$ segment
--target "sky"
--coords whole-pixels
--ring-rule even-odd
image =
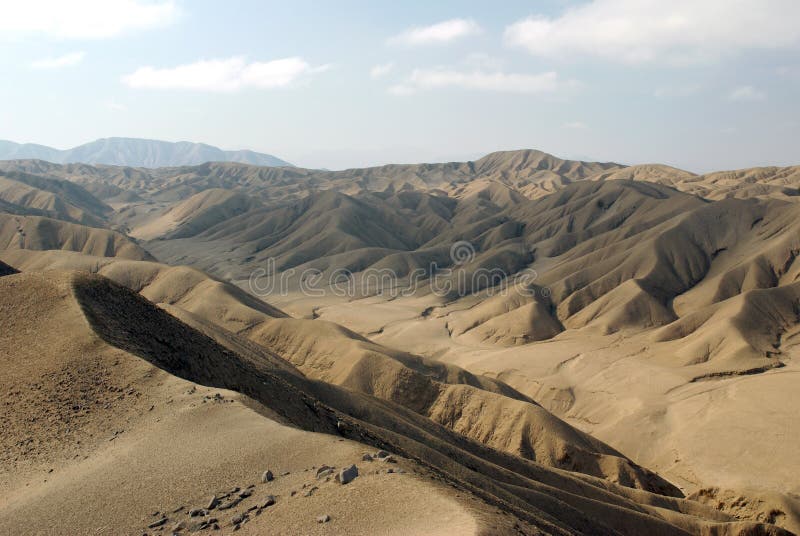
[[[249,149],[269,153],[300,166],[338,169],[382,164],[470,160],[497,150],[535,148],[563,157],[626,163],[664,163],[697,172],[757,166],[800,164],[800,0],[654,0],[354,1],[69,0],[0,0],[0,139],[37,143],[64,149],[103,137],[119,136],[208,143],[226,149]]]

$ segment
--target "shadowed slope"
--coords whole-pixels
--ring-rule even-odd
[[[229,285],[215,281],[201,272],[183,267],[171,267],[150,263],[94,258],[59,252],[21,253],[6,255],[25,270],[77,268],[95,271],[139,292],[153,302],[170,305],[169,310],[204,333],[213,325],[233,333],[227,336],[212,327],[207,333],[233,350],[241,350],[249,339],[272,354],[281,356],[308,376],[397,403],[465,435],[498,449],[549,465],[606,478],[624,485],[672,495],[680,495],[676,488],[656,475],[632,462],[615,450],[568,425],[502,382],[482,376],[476,376],[462,369],[377,345],[335,324],[320,320],[300,320],[288,318],[281,312]],[[232,334],[237,332],[244,340]]]

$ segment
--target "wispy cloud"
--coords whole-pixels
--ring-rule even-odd
[[[475,71],[462,71],[439,68],[440,69],[416,69],[406,81],[389,89],[390,93],[397,95],[407,95],[420,91],[447,88],[457,88],[480,91],[535,94],[540,93],[551,93],[575,84],[570,81],[561,81],[556,72],[548,72],[533,74]]]
[[[766,93],[750,85],[746,85],[733,89],[728,95],[728,100],[735,102],[749,102],[762,101],[766,99]]]
[[[457,18],[441,22],[428,26],[411,28],[389,39],[389,44],[397,44],[410,46],[447,43],[451,42],[464,37],[481,33],[482,31],[481,27],[472,19]]]
[[[657,62],[686,63],[713,59],[723,55],[750,49],[774,49],[794,47],[800,44],[800,34],[796,21],[800,19],[800,2],[793,0],[737,0],[734,7],[729,0],[671,0],[594,0],[568,9],[559,17],[534,16],[519,20],[506,28],[505,39],[509,45],[523,48],[537,56],[556,58],[576,56],[592,56],[630,63]]]
[[[85,56],[85,52],[75,52],[66,54],[61,56],[41,59],[33,62],[30,66],[34,69],[57,69],[76,65],[82,62]]]
[[[0,36],[12,37],[22,35],[44,35],[59,39],[100,39],[114,37],[131,31],[165,26],[175,21],[179,15],[179,9],[173,0],[148,1],[138,0],[10,0],[1,2],[2,11],[0,18]]]
[[[132,88],[145,89],[209,91],[216,92],[232,92],[246,88],[271,89],[288,87],[300,79],[329,69],[331,65],[313,66],[300,57],[292,57],[263,62],[247,62],[242,56],[223,59],[203,60],[170,68],[157,68],[150,66],[141,67],[134,72],[122,78],[123,83]]]
[[[387,63],[374,65],[370,71],[371,78],[375,79],[380,78],[389,74],[394,68],[394,64],[391,62]]]

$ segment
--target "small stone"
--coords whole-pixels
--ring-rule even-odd
[[[270,495],[266,497],[266,499],[260,504],[260,508],[263,509],[273,505],[276,503],[276,498],[272,495]]]
[[[387,473],[394,473],[394,469],[390,468],[387,471]]]
[[[204,516],[208,514],[208,511],[205,509],[191,509],[188,513],[190,517],[195,517]]]
[[[336,476],[336,481],[342,484],[346,484],[350,482],[355,479],[358,475],[358,469],[356,465],[352,465],[339,471]]]
[[[184,523],[182,522],[177,522],[174,526],[173,524],[172,531],[175,532],[179,532],[185,528]]]
[[[206,507],[207,510],[211,510],[215,508],[218,504],[218,500],[216,496],[215,495],[210,498],[210,499]]]
[[[387,463],[397,463],[395,458],[392,456],[390,455],[380,459],[382,460],[380,461]]]
[[[163,517],[158,520],[153,522],[148,525],[148,528],[156,528],[161,526],[165,524],[168,520],[166,517]]]
[[[232,508],[240,503],[243,499],[243,498],[237,496],[219,505],[218,508],[220,510],[226,510]]]
[[[240,492],[239,492],[238,496],[240,499],[244,499],[249,497],[252,495],[252,491],[249,489],[247,489]]]
[[[322,479],[332,474],[333,474],[334,470],[331,466],[323,465],[317,470],[316,474],[316,478],[318,479]]]
[[[373,457],[369,453],[365,453],[362,457],[362,461],[370,462],[373,461]]]
[[[374,458],[378,458],[379,459],[384,458],[390,455],[390,453],[384,450],[380,450],[375,453]]]
[[[263,473],[262,478],[262,483],[266,483],[271,481],[274,480],[274,476],[271,470],[268,470]]]
[[[328,514],[325,514],[318,517],[317,518],[317,522],[320,523],[325,523],[329,522],[331,518]]]
[[[244,520],[246,516],[246,514],[238,514],[232,518],[232,524],[237,525],[241,524]]]

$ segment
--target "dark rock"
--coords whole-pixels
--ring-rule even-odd
[[[268,470],[263,473],[262,478],[262,483],[266,483],[271,481],[274,480],[274,476],[271,470]]]
[[[166,517],[163,517],[158,520],[153,522],[148,525],[148,528],[156,528],[161,526],[165,524],[168,520]]]
[[[266,508],[275,504],[276,502],[276,498],[272,495],[270,495],[265,498],[265,500],[260,504],[259,508],[262,509]]]
[[[334,473],[334,468],[331,467],[326,465],[322,465],[317,471],[316,474],[316,478],[318,479],[322,479]]]
[[[219,502],[216,496],[212,496],[209,501],[206,507],[207,510],[211,510],[215,508],[218,504]]]
[[[218,506],[218,510],[226,510],[234,507],[240,503],[244,498],[237,496],[226,501]]]
[[[336,476],[336,481],[342,484],[346,484],[354,480],[358,475],[358,469],[356,465],[352,465],[339,471]]]

